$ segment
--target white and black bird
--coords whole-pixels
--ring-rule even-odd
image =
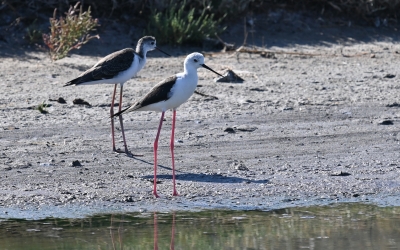
[[[176,113],[176,109],[182,104],[188,100],[194,92],[197,86],[198,80],[197,70],[199,67],[203,67],[221,76],[221,75],[204,64],[204,56],[199,53],[192,53],[185,58],[184,65],[184,72],[174,75],[163,80],[156,85],[143,97],[133,105],[117,113],[112,116],[119,116],[125,113],[135,111],[156,111],[161,112],[161,116],[157,134],[154,143],[154,184],[153,193],[155,197],[158,197],[156,186],[157,160],[157,155],[158,141],[165,112],[170,109],[173,110],[172,129],[170,145],[172,160],[173,192],[174,196],[178,195],[176,190],[175,179],[174,148],[174,137]]]
[[[147,52],[156,49],[169,56],[170,55],[156,47],[156,39],[151,36],[145,36],[140,39],[137,44],[136,50],[129,48],[117,51],[104,57],[91,68],[84,72],[76,78],[66,83],[64,86],[77,85],[113,84],[114,84],[114,89],[111,102],[110,115],[113,116],[114,112],[114,104],[116,93],[117,85],[120,84],[119,112],[122,108],[122,104],[123,84],[137,74],[146,64],[146,56]],[[125,152],[128,154],[130,153],[127,146],[125,136],[122,117],[120,115],[120,123],[125,151],[117,150],[115,142],[114,121],[112,118],[111,123],[112,143],[113,151],[120,153]]]

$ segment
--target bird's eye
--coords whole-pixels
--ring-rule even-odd
[[[194,62],[198,62],[198,60],[196,59],[194,59]]]
[[[151,42],[151,45],[154,45],[154,42]]]

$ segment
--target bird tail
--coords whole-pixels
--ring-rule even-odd
[[[84,74],[87,72],[85,72],[81,74],[81,75],[74,79],[67,82],[63,87],[74,85],[79,85],[86,82],[90,82],[92,81],[99,80],[92,77],[91,74]]]
[[[74,79],[68,82],[64,85],[62,86],[64,87],[73,85],[78,84],[77,80],[79,79],[77,78],[78,79]]]

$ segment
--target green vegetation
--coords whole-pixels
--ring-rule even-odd
[[[50,104],[46,104],[44,100],[41,104],[37,105],[34,109],[39,111],[39,112],[43,114],[47,114],[49,112],[46,109],[46,108],[51,106]]]
[[[66,57],[69,51],[79,48],[93,38],[99,38],[99,35],[92,36],[88,33],[93,30],[98,26],[98,20],[91,17],[90,6],[86,12],[82,12],[82,6],[78,10],[79,1],[73,8],[72,5],[64,17],[56,18],[56,8],[54,11],[53,16],[50,20],[50,34],[43,34],[43,40],[50,50],[50,56],[52,60],[57,60]]]
[[[227,19],[235,18],[237,15],[251,11],[257,13],[266,12],[270,9],[278,8],[282,8],[290,10],[314,10],[321,14],[329,12],[336,14],[346,15],[351,18],[366,18],[374,16],[397,19],[400,11],[400,0],[303,0],[301,1],[295,0],[200,0],[186,0],[185,8],[190,9],[194,8],[200,10],[206,8],[217,17],[227,14]],[[174,0],[156,0],[152,1],[146,0],[116,0],[108,1],[86,0],[84,2],[85,6],[93,6],[95,15],[105,17],[118,18],[124,15],[129,15],[133,17],[146,18],[154,7],[163,12],[173,4],[182,5],[182,1]],[[21,0],[15,0],[11,1],[5,1],[4,6],[10,6],[2,9],[6,11],[22,9],[26,11],[32,11],[38,13],[43,13],[51,9],[57,8],[61,10],[65,10],[76,3],[76,0],[31,0],[27,1]],[[29,8],[26,8],[28,4]]]
[[[0,16],[5,15],[8,25],[24,23],[26,27],[25,39],[30,43],[38,43],[40,37],[43,30],[38,28],[43,26],[45,21],[44,17],[54,15],[50,20],[50,32],[43,35],[43,40],[49,49],[52,60],[60,59],[66,56],[71,50],[79,48],[90,40],[99,37],[89,35],[98,25],[98,20],[91,16],[95,16],[119,22],[123,22],[134,25],[147,23],[146,34],[154,35],[160,43],[179,44],[199,44],[204,38],[213,36],[223,31],[227,22],[240,20],[247,14],[269,13],[270,10],[279,9],[284,9],[288,11],[309,11],[320,17],[342,17],[351,21],[372,25],[380,21],[397,25],[400,11],[400,0],[279,0],[188,0],[184,1],[172,0],[118,0],[106,1],[84,0],[84,8],[88,10],[83,12],[76,0],[31,0],[27,1],[19,0],[12,0],[0,4]],[[66,12],[64,17],[56,17],[56,11]],[[38,20],[30,24],[30,20]]]
[[[211,36],[224,30],[224,28],[219,28],[219,25],[225,16],[224,16],[219,19],[215,19],[214,14],[207,14],[206,8],[203,9],[200,14],[196,14],[196,8],[193,8],[188,11],[184,9],[187,5],[185,0],[179,7],[178,3],[172,4],[169,8],[162,12],[152,13],[147,29],[147,34],[151,34],[156,37],[159,43],[179,44],[187,43],[196,44],[200,44],[204,38]]]
[[[33,23],[29,25],[26,29],[25,39],[30,43],[33,44],[40,42],[42,38],[42,33],[38,28],[36,23],[37,21],[37,19],[35,19]]]

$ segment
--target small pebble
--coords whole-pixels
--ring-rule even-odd
[[[72,167],[81,167],[82,166],[79,160],[74,160],[72,163]]]
[[[78,105],[86,105],[91,106],[88,102],[80,98],[75,99],[73,100],[73,104]]]
[[[229,127],[228,127],[224,129],[224,132],[231,133],[235,133],[235,130],[233,128]]]

